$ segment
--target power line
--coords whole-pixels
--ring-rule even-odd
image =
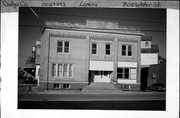
[[[80,15],[67,14],[57,13],[49,13],[41,12],[40,16],[42,14],[46,15],[55,16],[61,17],[60,16],[72,17],[87,18],[94,18],[99,19],[103,20],[101,19],[115,20],[123,21],[134,22],[149,23],[159,24],[163,24],[163,25],[167,23],[165,22],[152,21],[138,20],[132,19],[118,18],[110,18],[104,17],[92,16],[88,16],[82,15],[84,16]]]
[[[50,13],[42,13],[41,11],[41,14],[49,15],[53,16],[51,15],[56,16],[63,16],[74,17],[87,18],[92,18],[105,19],[117,20],[126,21],[140,22],[149,23],[154,23],[163,24],[167,24],[164,22],[151,21],[137,20],[132,19],[134,20],[129,19],[117,18],[110,18],[104,17],[92,16],[88,16],[76,15],[68,14],[70,15],[65,14],[57,13],[59,14],[54,13],[48,14]]]
[[[23,27],[39,27],[40,28],[44,26],[39,25],[23,25],[21,24],[18,26]]]
[[[127,31],[138,31],[151,32],[167,32],[164,30],[157,30],[147,29],[137,30],[139,29],[135,30],[125,29]],[[107,29],[93,28],[87,28],[73,27],[66,27],[68,28],[72,28],[81,29],[86,29],[99,30],[113,30],[118,31],[122,29]],[[41,28],[44,26],[38,25],[18,25],[21,27],[37,27]],[[124,30],[123,28],[122,30]],[[85,30],[85,31],[86,31],[87,30]]]

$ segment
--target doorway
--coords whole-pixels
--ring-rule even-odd
[[[110,78],[112,71],[90,71],[90,77],[89,78],[90,82],[101,82],[110,83]]]
[[[141,90],[143,91],[147,89],[147,84],[148,72],[148,68],[141,68]]]

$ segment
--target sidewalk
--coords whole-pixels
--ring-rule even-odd
[[[165,94],[165,92],[148,91],[127,91],[119,90],[118,92],[114,92],[112,93],[111,91],[103,92],[103,93],[100,91],[95,91],[92,93],[93,92],[89,93],[83,93],[82,90],[74,89],[76,90],[40,90],[38,87],[34,86],[36,87],[32,87],[32,88],[30,91],[28,87],[19,87],[18,90],[18,94],[85,94],[83,95],[90,94]]]

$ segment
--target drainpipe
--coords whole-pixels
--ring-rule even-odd
[[[88,44],[88,60],[87,58],[88,62],[88,86],[91,82],[91,80],[90,73],[91,75],[90,70],[90,57],[91,53],[90,46],[90,39],[88,34],[87,37],[88,42],[87,40]],[[89,79],[89,77],[90,77],[90,78]]]
[[[113,58],[114,62],[114,66],[113,70],[114,68],[113,72],[114,70],[113,74],[113,78],[111,79],[114,79],[110,81],[113,82],[113,81],[117,82],[117,74],[118,60],[118,40],[116,36],[114,39],[114,60]]]
[[[47,69],[48,67],[47,72],[47,91],[49,88],[48,89],[49,85],[48,87],[49,81],[49,60],[50,48],[50,33],[49,33],[48,46],[48,65]]]

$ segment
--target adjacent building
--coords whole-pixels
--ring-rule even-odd
[[[130,88],[139,90],[147,87],[147,80],[148,74],[147,70],[151,65],[158,64],[158,51],[153,49],[152,41],[152,37],[147,36],[143,33],[133,28],[121,27],[118,26],[118,23],[88,20],[85,24],[57,23],[59,22],[47,22],[42,32],[41,40],[36,42],[36,77],[38,78],[40,87],[46,89],[62,89],[83,88],[88,85],[95,82],[100,83],[104,83],[124,85],[128,85]]]

